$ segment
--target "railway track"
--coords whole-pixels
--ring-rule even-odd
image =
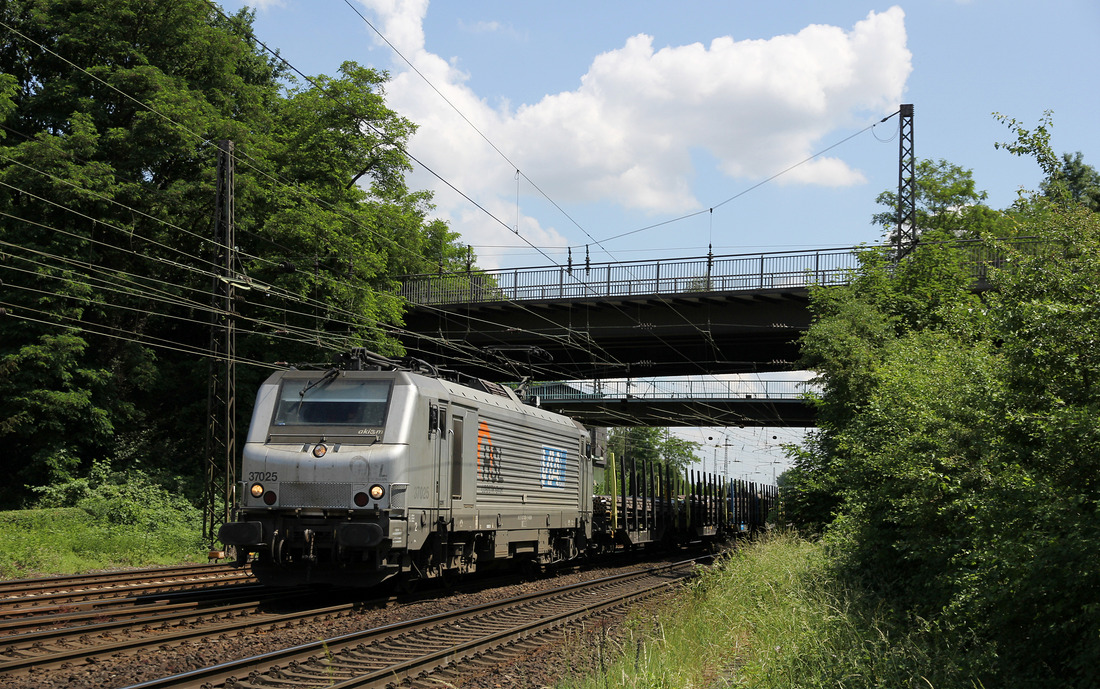
[[[130,689],[198,688],[219,687],[238,689],[244,687],[386,687],[409,677],[423,683],[429,673],[461,673],[461,664],[473,662],[483,665],[496,656],[506,657],[510,646],[544,634],[554,633],[579,620],[622,610],[639,600],[662,593],[691,573],[692,560],[526,594],[503,600],[338,636],[132,685]]]
[[[143,603],[100,608],[85,609],[0,619],[0,687],[117,689],[123,686],[240,686],[241,681],[251,686],[311,686],[306,680],[317,667],[322,675],[334,676],[325,658],[341,667],[365,647],[369,656],[390,657],[388,668],[347,669],[352,674],[422,673],[434,667],[435,677],[448,677],[445,665],[482,654],[475,667],[452,669],[452,673],[478,673],[485,664],[502,663],[495,654],[539,647],[573,619],[629,604],[629,597],[604,600],[589,591],[592,576],[604,576],[606,569],[597,565],[597,573],[586,567],[557,578],[532,581],[511,575],[499,578],[474,578],[449,591],[430,590],[414,595],[362,597],[362,592],[282,589],[249,591],[247,586],[232,586],[154,596]],[[601,590],[636,586],[627,582],[647,579],[657,586],[649,592],[664,590],[686,572],[686,565],[673,572],[668,566],[640,575],[641,563],[624,563],[631,573],[597,580]],[[500,597],[557,586],[556,598],[545,600],[546,593],[527,594],[500,602]],[[546,628],[538,631],[520,618],[526,610]],[[481,630],[472,637],[459,639],[456,633]],[[510,643],[507,652],[486,649]],[[575,582],[572,587],[561,587],[563,581]],[[304,667],[302,680],[294,674]],[[386,648],[393,656],[379,655]]]
[[[96,587],[113,584],[131,584],[144,581],[161,581],[167,579],[187,579],[217,577],[230,573],[239,573],[242,569],[226,564],[198,564],[171,567],[124,570],[89,574],[69,575],[24,579],[0,580],[0,598],[5,598],[12,594],[22,594],[38,592],[47,592],[76,588]]]
[[[111,605],[132,605],[155,596],[235,584],[257,584],[256,580],[249,571],[225,565],[198,565],[191,566],[36,579],[0,581],[0,621],[20,616],[42,615],[51,610],[59,612],[107,607]]]
[[[260,586],[231,586],[176,594],[171,598],[159,597],[156,602],[129,607],[115,605],[124,599],[111,598],[87,604],[95,609],[99,603],[113,607],[65,613],[28,615],[0,621],[0,676],[41,672],[74,663],[95,663],[107,657],[117,663],[146,651],[154,652],[189,641],[230,634],[271,633],[301,624],[322,622],[349,616],[366,609],[383,607],[396,601],[394,596],[373,597],[363,601],[359,591],[323,595],[320,600],[351,598],[350,602],[318,607],[318,592],[305,589],[273,589]],[[439,594],[427,591],[417,596],[404,596],[405,600],[425,599]],[[479,585],[501,584],[503,579],[482,580]],[[51,612],[53,608],[37,608],[28,612]],[[294,612],[277,612],[281,609],[293,608]]]
[[[157,608],[157,612],[135,620],[117,620],[90,625],[86,627],[43,630],[0,639],[0,674],[17,672],[42,671],[74,662],[95,662],[99,659],[110,657],[117,659],[122,655],[133,656],[144,651],[161,649],[167,645],[214,636],[272,631],[304,621],[326,620],[349,615],[361,608],[363,604],[347,604],[280,614],[267,611],[261,607],[262,600],[256,599],[202,610]],[[299,599],[304,600],[310,594],[298,593]]]

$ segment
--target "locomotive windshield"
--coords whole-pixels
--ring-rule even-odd
[[[316,380],[288,380],[282,385],[273,423],[277,426],[301,426],[305,425],[377,427],[383,426],[389,401],[391,382],[387,380],[359,380],[343,378],[331,378],[325,381],[320,373]]]

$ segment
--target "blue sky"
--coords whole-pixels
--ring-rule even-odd
[[[1020,188],[1037,188],[1041,175],[1034,163],[993,148],[1012,136],[991,114],[998,111],[1032,128],[1047,109],[1053,112],[1053,146],[1058,153],[1082,151],[1088,163],[1100,169],[1100,98],[1095,71],[1100,59],[1100,4],[1092,0],[1054,0],[1041,4],[1016,0],[922,0],[918,2],[703,1],[657,2],[440,2],[388,0],[269,0],[254,2],[256,34],[302,72],[334,74],[345,59],[391,72],[387,103],[420,126],[409,152],[490,212],[490,216],[420,169],[409,180],[415,188],[434,189],[438,213],[473,246],[483,268],[565,264],[568,246],[582,262],[587,244],[593,261],[653,259],[704,255],[711,244],[716,254],[847,246],[880,240],[880,230],[870,224],[879,192],[898,186],[897,118],[875,125],[902,103],[914,103],[915,153],[969,168],[995,208],[1009,206]],[[706,444],[707,466],[730,445],[733,475],[758,471],[754,479],[770,478],[771,462],[783,456],[779,444],[801,438],[801,429],[734,429],[681,430],[685,437]],[[758,183],[846,139],[827,153],[757,188]],[[688,218],[606,242],[611,237],[691,214]],[[405,57],[384,43],[359,12]],[[229,11],[245,3],[224,0]]]
[[[862,2],[588,2],[526,3],[369,0],[269,0],[254,3],[257,35],[302,72],[334,74],[344,59],[390,71],[393,80],[387,88],[389,105],[422,127],[409,146],[413,155],[490,212],[484,212],[420,170],[410,180],[415,187],[434,189],[439,212],[474,248],[484,268],[565,263],[567,246],[580,261],[587,245],[594,262],[703,255],[710,244],[718,254],[852,245],[879,240],[880,230],[869,223],[878,193],[897,186],[897,117],[859,133],[906,102],[915,104],[915,149],[919,158],[944,159],[970,169],[995,208],[1010,205],[1018,189],[1038,186],[1038,167],[993,147],[1011,135],[991,114],[997,111],[1033,127],[1046,109],[1053,111],[1053,144],[1058,153],[1082,151],[1087,162],[1100,168],[1095,67],[1100,61],[1100,4],[1091,1],[937,0],[893,4]],[[756,184],[855,134],[849,141],[755,189]],[[693,217],[612,240],[608,238],[701,211]],[[404,56],[383,43],[359,12]],[[407,58],[428,80],[410,70]],[[227,10],[244,4],[226,0]]]

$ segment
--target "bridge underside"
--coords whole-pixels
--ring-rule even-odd
[[[411,307],[406,316],[407,335],[401,339],[411,354],[467,374],[498,381],[515,380],[528,375],[536,380],[554,380],[701,375],[792,370],[799,356],[797,339],[809,324],[806,287],[722,293],[714,292],[656,296],[508,301]]]
[[[612,427],[629,426],[669,426],[673,427],[724,426],[811,427],[815,425],[812,406],[801,400],[761,400],[743,399],[721,400],[657,400],[624,399],[599,401],[587,400],[542,403],[542,407],[571,417],[587,425]]]

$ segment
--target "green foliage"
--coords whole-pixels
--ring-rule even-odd
[[[115,567],[134,567],[206,561],[206,550],[202,547],[201,524],[186,528],[150,530],[137,525],[110,525],[99,522],[86,511],[78,508],[62,508],[0,512],[0,528],[4,528],[5,538],[0,540],[0,578],[20,578],[58,574],[71,574]]]
[[[76,507],[85,511],[98,522],[109,525],[127,525],[153,530],[183,526],[193,528],[201,525],[202,513],[180,494],[178,488],[171,490],[157,483],[145,472],[134,469],[114,472],[106,462],[96,462],[87,476],[74,478],[35,489],[38,499],[35,507],[39,509],[66,507]]]
[[[87,476],[71,478],[35,490],[38,497],[35,509],[0,513],[0,517],[6,536],[0,544],[0,576],[10,577],[49,573],[69,573],[114,566],[136,566],[194,561],[204,552],[201,538],[202,514],[176,490],[165,488],[140,471],[114,472],[106,462],[95,463]]]
[[[988,195],[986,191],[978,190],[971,171],[944,160],[934,161],[923,159],[916,162],[916,210],[915,223],[922,241],[928,234],[962,239],[979,237],[983,233],[1004,236],[1011,234],[1012,227],[1003,214],[988,207],[984,202]],[[873,224],[881,226],[887,239],[892,242],[897,229],[898,193],[888,190],[879,194],[875,201],[889,209],[873,216]]]
[[[807,434],[801,445],[793,445],[785,449],[792,466],[781,475],[779,480],[781,525],[794,528],[808,536],[820,536],[835,517],[841,502],[838,489],[827,470],[830,456],[824,445],[825,435],[816,432]]]
[[[1059,172],[1042,183],[1040,187],[1045,197],[1052,199],[1069,198],[1094,212],[1100,212],[1100,172],[1091,166],[1084,163],[1082,153],[1078,152],[1072,156],[1068,153],[1063,154],[1063,166]]]
[[[699,447],[699,443],[668,434],[666,429],[653,427],[623,427],[609,429],[608,438],[608,451],[613,452],[620,461],[636,461],[640,467],[645,461],[660,466],[668,466],[672,471],[682,473],[687,467],[699,460],[695,454]]]
[[[635,615],[628,623],[603,671],[560,683],[561,687],[716,687],[720,686],[773,687],[980,687],[990,650],[974,644],[952,645],[952,636],[926,621],[894,612],[869,590],[833,578],[824,545],[797,539],[781,533],[739,548],[712,568],[700,571],[697,578],[665,606],[657,620]]]
[[[974,294],[964,245],[922,243],[896,266],[872,251],[849,287],[815,291],[812,305],[817,318],[804,338],[804,363],[818,372],[823,391],[819,400],[821,434],[797,454],[786,515],[808,528],[825,529],[838,575],[882,596],[893,609],[910,611],[937,629],[956,647],[971,649],[988,667],[978,674],[989,687],[1096,686],[1100,648],[1100,573],[1090,564],[1100,543],[1100,354],[1100,325],[1094,316],[1100,308],[1100,216],[1081,203],[1070,203],[1057,177],[1061,169],[1049,148],[1049,115],[1033,131],[1007,120],[1017,138],[1006,150],[1035,157],[1048,175],[1048,197],[1023,197],[1005,215],[1020,234],[1037,238],[1031,245],[1000,243],[1001,258],[987,271],[988,291]],[[990,244],[1004,234],[978,225],[975,232]]]
[[[1015,136],[1015,141],[995,143],[995,148],[1005,150],[1014,155],[1033,158],[1038,164],[1048,180],[1055,179],[1058,174],[1058,162],[1057,157],[1050,146],[1050,132],[1053,122],[1053,113],[1047,109],[1040,118],[1039,124],[1032,130],[1026,129],[1018,120],[999,113],[994,113],[994,118],[1006,125]]]
[[[401,322],[403,303],[395,294],[394,275],[457,267],[466,256],[445,223],[429,220],[431,196],[407,189],[403,177],[411,167],[403,147],[415,126],[384,105],[384,73],[346,62],[337,75],[296,82],[251,37],[252,14],[246,9],[227,17],[202,0],[156,3],[133,0],[14,0],[0,5],[0,20],[9,28],[0,44],[0,264],[6,289],[0,333],[0,438],[10,455],[22,458],[15,480],[0,487],[0,506],[18,506],[31,498],[28,489],[118,456],[119,434],[143,440],[125,454],[150,469],[201,474],[208,363],[194,354],[208,349],[212,282],[224,259],[213,244],[218,140],[234,142],[236,162],[234,202],[238,275],[257,289],[240,292],[236,301],[238,357],[246,361],[324,361],[352,345],[394,354],[401,350],[386,328]],[[250,390],[265,369],[239,371],[239,390]],[[248,421],[250,395],[240,395],[238,427]]]

